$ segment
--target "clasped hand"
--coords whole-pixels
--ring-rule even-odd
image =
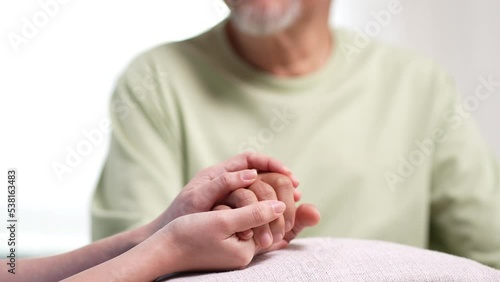
[[[291,171],[278,161],[264,155],[244,153],[224,162],[202,170],[187,184],[165,212],[148,225],[149,233],[163,237],[169,248],[179,249],[178,254],[182,257],[188,256],[190,263],[182,266],[178,271],[216,269],[231,269],[244,267],[250,262],[254,255],[283,248],[306,227],[318,224],[320,214],[314,206],[305,204],[295,207],[301,195],[296,188],[299,183]],[[216,248],[206,254],[203,249]],[[179,235],[178,239],[172,238]]]

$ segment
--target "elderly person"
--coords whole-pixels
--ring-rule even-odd
[[[500,166],[481,138],[474,124],[459,105],[451,79],[432,61],[414,54],[375,42],[360,44],[363,36],[343,30],[329,28],[330,0],[243,0],[227,2],[231,9],[231,17],[200,36],[181,42],[162,45],[146,52],[133,61],[119,80],[111,105],[113,132],[110,150],[93,201],[93,237],[97,239],[140,225],[152,219],[200,169],[243,151],[263,152],[287,163],[301,181],[303,199],[316,204],[323,217],[322,222],[303,235],[345,237],[381,240],[434,249],[470,258],[500,269]],[[303,222],[302,218],[313,212],[312,208],[294,208],[293,181],[268,181],[257,189],[239,189],[221,205],[226,208],[236,208],[264,200],[278,199],[288,204],[284,215],[274,223],[254,230],[256,241],[262,246],[277,244]],[[476,90],[483,94],[499,85],[489,78]]]

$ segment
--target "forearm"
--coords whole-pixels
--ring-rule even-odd
[[[180,271],[182,271],[182,260],[175,250],[173,241],[169,236],[154,234],[154,235],[126,252],[110,260],[72,276],[64,281],[136,281],[152,281],[163,275]]]
[[[0,281],[58,281],[100,264],[124,253],[143,241],[147,235],[147,225],[139,228],[112,236],[98,241],[92,244],[64,254],[44,258],[22,259],[18,262],[19,267],[15,275],[4,271],[0,275]]]
[[[250,206],[232,210],[199,213],[183,216],[171,222],[144,241],[127,252],[110,260],[69,278],[65,281],[152,281],[163,275],[184,271],[203,270],[227,270],[241,268],[247,266],[255,254],[257,247],[253,240],[241,240],[235,234],[273,221],[282,215],[286,207],[284,203],[276,201],[263,201]]]

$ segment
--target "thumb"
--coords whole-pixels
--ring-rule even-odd
[[[316,207],[310,204],[302,204],[297,208],[296,213],[295,224],[292,230],[286,233],[284,237],[284,240],[289,242],[295,238],[303,229],[317,225],[319,223],[321,215]]]
[[[283,202],[271,200],[272,201],[263,201],[237,209],[218,211],[226,213],[226,220],[232,223],[230,233],[234,233],[241,232],[266,224],[278,218],[285,211],[286,207]]]
[[[321,216],[318,210],[314,205],[308,204],[302,204],[297,208],[295,216],[295,222],[294,226],[291,231],[287,232],[284,237],[282,241],[274,244],[270,247],[265,249],[261,249],[257,252],[260,254],[269,252],[285,248],[294,238],[296,238],[303,229],[314,226],[318,224]]]

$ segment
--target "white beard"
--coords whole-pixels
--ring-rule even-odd
[[[278,33],[279,32],[285,30],[296,22],[300,15],[301,11],[301,0],[286,0],[290,3],[284,7],[279,7],[275,5],[268,5],[264,6],[258,5],[248,4],[243,0],[240,4],[241,6],[234,7],[231,11],[230,17],[236,29],[249,35],[258,36],[265,36]]]

